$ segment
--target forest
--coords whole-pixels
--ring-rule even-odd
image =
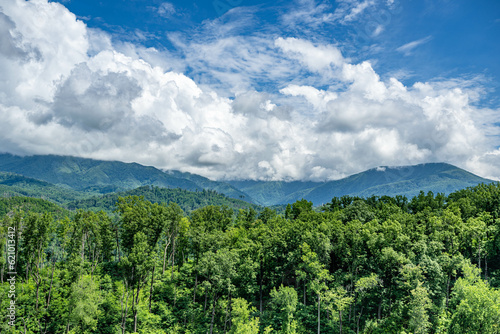
[[[2,212],[0,230],[0,309],[2,333],[125,333],[242,334],[265,333],[450,333],[500,333],[500,183],[475,185],[446,195],[423,192],[410,199],[403,196],[339,197],[318,208],[306,200],[297,201],[280,210],[252,206],[234,209],[225,205],[207,205],[186,212],[175,202],[150,202],[142,196],[132,195],[117,198],[113,213],[84,209],[64,210],[46,202],[13,197],[1,203]]]

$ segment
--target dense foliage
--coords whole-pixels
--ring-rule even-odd
[[[12,215],[15,211],[19,211],[35,213],[50,213],[56,218],[63,218],[71,215],[71,212],[52,202],[42,199],[38,198],[34,198],[19,196],[10,197],[0,198],[0,217],[3,217],[5,215]]]
[[[183,210],[187,213],[204,206],[211,205],[225,205],[235,209],[247,209],[252,208],[259,210],[258,206],[249,203],[242,200],[231,198],[212,190],[192,191],[181,189],[175,189],[163,188],[152,186],[144,186],[132,190],[98,196],[94,196],[89,198],[70,202],[66,205],[70,210],[80,209],[96,211],[103,211],[111,213],[115,210],[115,206],[119,197],[134,196],[140,196],[153,203],[166,203],[173,202],[179,204]]]
[[[45,199],[59,204],[63,204],[72,201],[87,198],[98,194],[99,193],[89,191],[81,192],[56,186],[50,183],[12,173],[0,172],[0,196],[6,198],[16,196],[32,197]]]
[[[449,195],[422,193],[410,200],[405,197],[336,197],[320,211],[314,209],[311,202],[302,200],[288,206],[282,215],[268,208],[258,212],[251,208],[241,209],[236,215],[230,207],[209,205],[186,214],[176,203],[152,203],[138,196],[121,197],[115,205],[119,219],[111,219],[107,213],[81,210],[69,217],[56,219],[52,214],[15,210],[3,215],[0,236],[2,246],[11,238],[17,245],[16,332],[31,333],[343,333],[500,333],[500,184],[489,184],[466,189]],[[0,316],[6,320],[10,285],[7,279],[6,247],[2,247]],[[6,321],[1,323],[1,333],[13,332]],[[8,232],[10,227],[16,227],[15,235]]]

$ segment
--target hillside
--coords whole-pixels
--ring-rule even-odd
[[[230,183],[248,194],[263,205],[268,205],[292,203],[303,198],[313,202],[317,206],[328,202],[334,197],[339,197],[346,195],[365,197],[376,195],[386,195],[391,196],[404,195],[410,198],[416,195],[421,191],[448,194],[454,191],[482,183],[491,183],[491,180],[485,179],[459,168],[445,163],[431,163],[412,166],[396,167],[378,167],[338,180],[320,183],[308,182],[287,182],[245,181],[235,181]]]
[[[491,180],[485,179],[452,165],[443,163],[431,163],[412,166],[398,167],[381,167],[368,170],[340,180],[328,182],[311,190],[306,196],[304,197],[316,204],[320,204],[329,202],[333,196],[338,197],[345,195],[365,197],[376,195],[380,196],[385,195],[389,196],[404,195],[410,198],[417,195],[420,191],[449,194],[457,190],[483,183],[491,183]]]
[[[12,188],[4,189],[0,181],[0,191],[29,196],[44,193],[44,197],[60,203],[76,200],[82,200],[92,195],[127,191],[144,186],[151,186],[165,188],[178,188],[191,191],[211,190],[235,199],[266,206],[292,203],[303,198],[311,201],[316,205],[327,203],[334,197],[346,195],[365,197],[376,195],[404,195],[411,198],[421,191],[448,194],[454,191],[479,184],[492,182],[457,167],[444,163],[432,163],[399,167],[377,167],[339,180],[324,182],[240,181],[214,181],[199,175],[174,171],[162,171],[157,168],[138,164],[49,155],[20,157],[8,154],[0,154],[0,171],[20,174],[27,178],[32,178],[48,182],[49,184],[31,179],[4,179]]]
[[[0,198],[0,217],[2,217],[6,214],[10,215],[17,211],[24,212],[24,213],[28,212],[41,214],[44,213],[50,213],[53,217],[57,219],[61,219],[65,217],[70,216],[70,212],[66,209],[50,201],[38,198],[34,198],[15,196],[13,197],[6,197]]]
[[[51,183],[55,185],[75,190],[96,193],[109,193],[134,189],[142,186],[149,185],[166,188],[179,188],[194,191],[200,191],[204,189],[213,190],[223,193],[231,197],[252,202],[249,196],[228,184],[210,180],[201,176],[173,171],[169,172],[164,172],[154,167],[141,165],[136,163],[126,163],[115,161],[105,161],[65,156],[46,155],[40,156],[30,156],[22,157],[9,154],[0,154],[0,171],[15,173]]]
[[[4,172],[0,172],[0,196],[3,197],[22,196],[27,197],[34,197],[49,200],[55,203],[60,204],[89,197],[99,193],[85,192],[81,192],[70,189],[60,187],[53,184],[14,173]]]
[[[224,195],[211,190],[196,191],[196,192],[180,189],[173,189],[145,186],[122,192],[101,195],[81,200],[74,201],[67,204],[66,207],[71,210],[80,209],[96,211],[102,210],[109,213],[113,212],[116,208],[115,205],[119,197],[134,196],[142,196],[144,199],[153,203],[167,203],[172,202],[176,203],[187,213],[199,208],[210,205],[227,206],[235,210],[253,208],[259,211],[259,207],[239,199],[230,198]]]
[[[310,182],[304,182],[296,181],[292,182],[276,181],[255,181],[247,180],[245,181],[229,181],[227,182],[244,192],[249,194],[252,199],[259,204],[268,206],[272,205],[292,203],[303,198],[313,189],[324,183]]]

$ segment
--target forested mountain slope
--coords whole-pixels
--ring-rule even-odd
[[[150,185],[167,188],[179,188],[193,191],[206,189],[218,191],[230,197],[241,199],[251,202],[251,198],[246,194],[227,184],[210,180],[200,176],[178,172],[164,172],[154,167],[146,166],[135,163],[126,163],[115,161],[104,161],[66,156],[43,155],[22,157],[9,154],[0,154],[0,171],[11,172],[52,183],[52,184],[80,191],[107,193],[130,190],[141,186]]]
[[[64,206],[71,210],[82,209],[95,211],[102,210],[109,213],[114,212],[119,197],[134,196],[142,196],[144,199],[153,203],[168,203],[172,202],[177,204],[187,213],[205,206],[212,205],[227,206],[233,210],[254,208],[252,209],[261,210],[257,205],[251,204],[242,200],[231,198],[212,190],[193,191],[146,186],[143,186],[138,188],[126,191],[101,195],[70,202]]]
[[[7,172],[0,172],[0,197],[24,196],[29,197],[34,197],[49,200],[59,204],[86,198],[98,193],[76,191],[71,189],[60,187],[50,183],[21,175]]]
[[[329,202],[332,197],[338,197],[345,195],[368,197],[374,195],[380,196],[384,195],[389,196],[403,195],[409,198],[415,196],[421,191],[428,192],[449,194],[455,191],[482,183],[489,183],[494,181],[482,178],[464,170],[449,164],[441,163],[430,163],[412,166],[394,167],[380,167],[356,174],[344,179],[328,182],[310,191],[305,197],[316,204]]]
[[[68,210],[50,201],[38,198],[25,197],[21,196],[16,196],[14,197],[6,197],[0,198],[0,217],[7,215],[11,216],[17,212],[29,212],[39,214],[49,213],[53,215],[53,217],[60,219],[71,214]]]
[[[266,206],[291,203],[303,198],[311,201],[316,205],[327,203],[334,197],[346,195],[368,197],[374,195],[403,195],[409,197],[417,195],[420,191],[449,194],[454,191],[479,184],[492,182],[457,167],[443,163],[435,163],[398,167],[378,167],[338,180],[326,182],[242,181],[213,181],[199,175],[174,171],[162,171],[154,167],[149,167],[134,163],[127,163],[112,161],[103,161],[73,157],[53,156],[34,156],[20,157],[7,154],[0,154],[0,171],[11,172],[52,183],[65,188],[92,193],[108,193],[129,190],[148,185],[167,188],[179,188],[192,191],[213,190],[233,198]]]
[[[412,166],[394,167],[380,167],[372,169],[338,180],[320,183],[310,182],[285,182],[263,181],[230,181],[231,184],[245,192],[261,204],[266,205],[292,203],[303,198],[311,201],[317,206],[328,202],[334,197],[340,197],[346,195],[364,197],[387,195],[391,196],[402,195],[410,198],[416,195],[421,191],[448,194],[454,191],[479,184],[492,182],[457,167],[443,163],[431,163]]]

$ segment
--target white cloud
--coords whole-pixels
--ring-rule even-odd
[[[421,45],[422,45],[428,42],[432,39],[432,36],[427,36],[427,37],[410,42],[401,46],[396,49],[396,51],[400,52],[407,56],[411,55],[414,50],[415,49]]]
[[[314,106],[316,110],[324,110],[330,101],[334,101],[337,97],[337,93],[320,90],[310,86],[304,86],[290,85],[285,88],[280,90],[280,94],[281,93],[285,95],[298,96],[303,96],[310,104]]]
[[[353,21],[357,19],[369,8],[377,4],[374,0],[366,0],[362,1],[354,0],[339,0],[337,3],[337,8],[333,14],[333,18],[341,23],[346,24]]]
[[[384,30],[385,29],[384,26],[379,24],[379,26],[378,24],[373,32],[372,36],[376,37],[377,36],[381,34]]]
[[[498,111],[476,107],[482,89],[476,79],[439,80],[406,86],[396,78],[382,79],[370,62],[351,63],[337,46],[304,39],[261,34],[239,36],[239,32],[252,20],[251,14],[235,9],[193,36],[174,35],[170,36],[183,54],[180,58],[169,53],[124,42],[115,44],[105,32],[88,28],[62,5],[41,0],[27,2],[19,0],[6,3],[0,15],[0,118],[0,151],[25,154],[62,154],[137,162],[162,168],[183,170],[215,178],[286,179],[332,179],[380,165],[404,165],[435,161],[453,163],[485,176],[500,176],[500,154],[492,135],[498,135]],[[244,15],[239,28],[230,15]]]
[[[158,14],[163,17],[167,18],[175,14],[176,12],[175,6],[172,3],[168,2],[164,2],[159,6],[158,10]]]
[[[329,12],[330,8],[325,2],[318,3],[314,0],[296,0],[293,6],[293,10],[287,12],[280,16],[280,20],[282,24],[292,29],[296,28],[301,30],[306,29],[315,29],[322,26],[324,24],[332,24],[333,13]]]
[[[360,15],[364,11],[369,7],[374,5],[376,3],[372,0],[365,0],[365,1],[357,3],[343,19],[344,22],[347,22],[352,21]]]
[[[309,41],[295,38],[285,38],[280,37],[275,41],[275,45],[291,56],[307,66],[312,71],[319,72],[333,65],[336,67],[340,67],[344,63],[344,59],[338,48],[330,45],[320,45],[316,46]]]

